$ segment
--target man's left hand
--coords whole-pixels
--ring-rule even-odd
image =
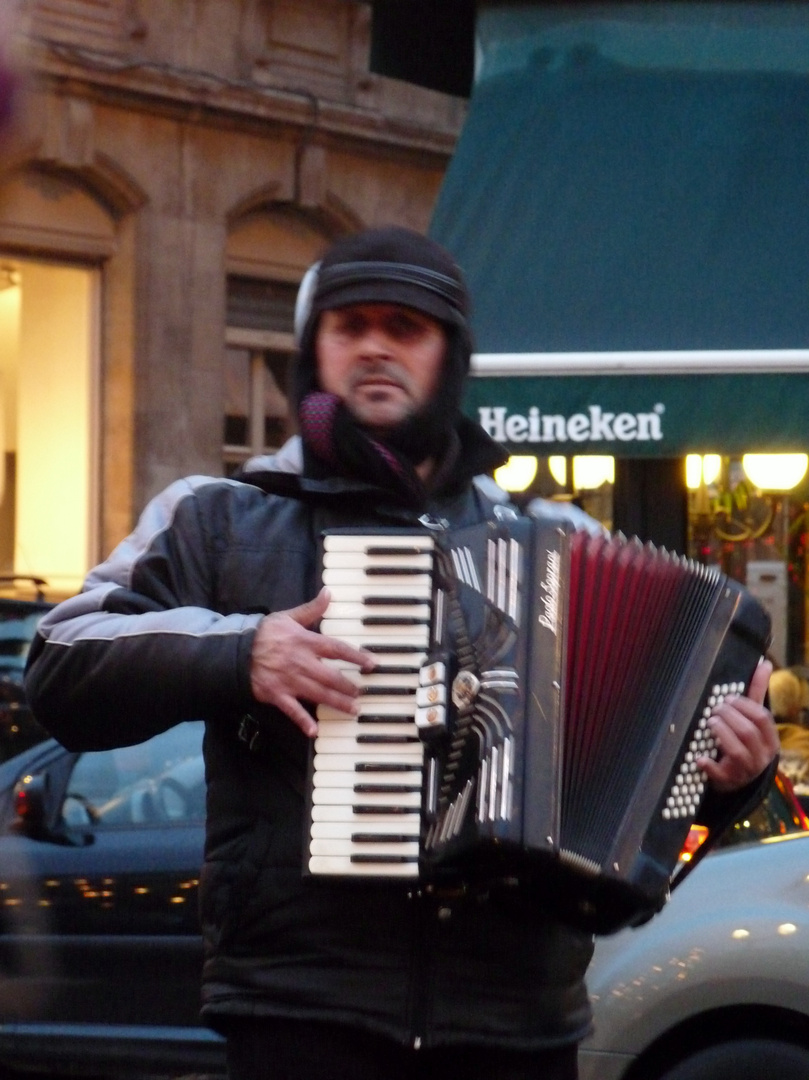
[[[714,711],[708,725],[719,748],[719,757],[715,760],[706,757],[699,759],[697,764],[702,768],[715,790],[728,793],[741,789],[754,780],[769,766],[779,750],[779,736],[772,714],[763,704],[773,666],[769,661],[763,661],[758,666],[753,676],[746,696],[729,695]]]

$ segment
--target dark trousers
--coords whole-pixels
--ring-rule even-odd
[[[420,1050],[403,1047],[383,1037],[348,1027],[314,1022],[260,1018],[235,1019],[227,1038],[228,1080],[435,1080],[577,1080],[577,1055],[575,1046],[550,1051],[520,1052],[478,1047],[460,1047]]]

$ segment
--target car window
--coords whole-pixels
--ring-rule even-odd
[[[47,607],[5,601],[0,606],[0,671],[10,673],[21,681],[22,674],[33,637],[37,626]]]
[[[0,763],[47,739],[47,733],[35,720],[26,704],[23,688],[23,674],[31,643],[40,620],[51,605],[45,602],[18,600],[0,597]]]
[[[718,846],[724,846],[806,831],[805,821],[787,785],[781,775],[776,777],[764,800],[744,817],[735,823],[719,838]]]
[[[62,816],[66,826],[85,826],[89,824],[98,829],[179,822],[202,821],[205,815],[205,783],[202,750],[203,722],[185,722],[138,745],[80,755],[72,771],[62,809]]]

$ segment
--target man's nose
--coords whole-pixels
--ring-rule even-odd
[[[381,327],[368,326],[357,341],[357,351],[361,357],[370,360],[387,357],[393,353],[391,339]]]

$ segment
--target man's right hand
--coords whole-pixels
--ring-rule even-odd
[[[317,723],[300,701],[304,700],[316,705],[327,705],[351,715],[357,712],[358,687],[335,666],[323,662],[330,659],[339,659],[355,665],[365,673],[375,667],[376,659],[372,654],[310,629],[320,621],[329,605],[330,597],[328,590],[323,588],[316,598],[295,608],[267,615],[259,624],[253,643],[250,674],[252,691],[257,701],[275,706],[283,712],[310,738],[317,734]]]

